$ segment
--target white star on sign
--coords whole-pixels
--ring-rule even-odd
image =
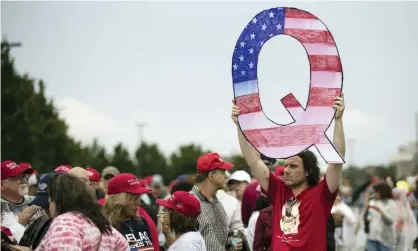
[[[241,71],[242,76],[245,76],[246,71],[244,70]]]
[[[253,54],[254,50],[255,49],[251,48],[249,50],[249,54]]]
[[[253,32],[251,35],[250,33],[250,38],[253,39],[255,39],[255,35],[256,36]]]
[[[280,24],[278,24],[277,26],[276,24],[277,30],[281,30],[282,29],[282,25]]]
[[[272,37],[273,35],[273,33],[271,33],[270,32],[269,37]]]
[[[261,47],[264,43],[264,41],[261,41],[260,44]]]
[[[254,19],[251,21],[255,24],[256,24],[258,20],[257,20],[255,16]]]
[[[238,69],[238,65],[234,64],[233,66],[234,70],[237,70]]]
[[[243,47],[245,46],[245,42],[243,40],[241,43],[240,41],[240,46]]]
[[[251,62],[250,61],[249,67],[250,69],[253,68],[254,64]]]
[[[262,30],[266,30],[267,27],[264,23],[262,26]]]
[[[269,14],[270,19],[271,18],[273,18],[275,13],[271,12]]]
[[[244,56],[242,55],[239,57],[240,61],[244,61]]]

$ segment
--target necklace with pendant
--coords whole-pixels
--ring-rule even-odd
[[[132,221],[130,219],[129,221],[129,225],[124,222],[122,222],[124,225],[128,227],[131,232],[131,233],[135,233],[134,232],[131,226],[132,225]]]

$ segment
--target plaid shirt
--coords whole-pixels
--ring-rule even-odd
[[[201,212],[198,218],[199,226],[200,224],[199,230],[203,237],[206,245],[207,251],[219,251],[226,250],[228,231],[227,217],[224,209],[222,205],[215,196],[212,203],[202,194],[197,186],[194,186],[190,193],[194,195],[199,199],[201,207]]]

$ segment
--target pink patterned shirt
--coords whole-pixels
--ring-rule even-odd
[[[94,224],[78,213],[73,212],[69,212],[55,217],[48,231],[42,240],[36,251],[40,250],[51,251],[95,251],[100,240],[100,231]],[[129,246],[127,241],[116,229],[112,228],[112,233],[110,234],[102,235],[102,238],[99,251],[130,251]]]

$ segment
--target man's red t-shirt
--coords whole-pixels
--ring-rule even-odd
[[[152,243],[153,241],[154,251],[160,251],[159,241],[158,238],[158,234],[156,226],[153,220],[143,208],[139,206],[138,209],[138,214],[144,218],[150,228]],[[103,199],[99,199],[98,202],[99,204],[104,205],[105,201],[106,201],[105,198],[101,198]]]
[[[305,251],[309,250],[320,251],[326,251],[326,230],[328,218],[337,194],[337,190],[333,195],[329,190],[325,178],[317,185],[307,189],[294,198],[291,188],[285,185],[283,181],[270,172],[267,196],[273,204],[273,223],[272,243],[271,250],[290,251]]]

